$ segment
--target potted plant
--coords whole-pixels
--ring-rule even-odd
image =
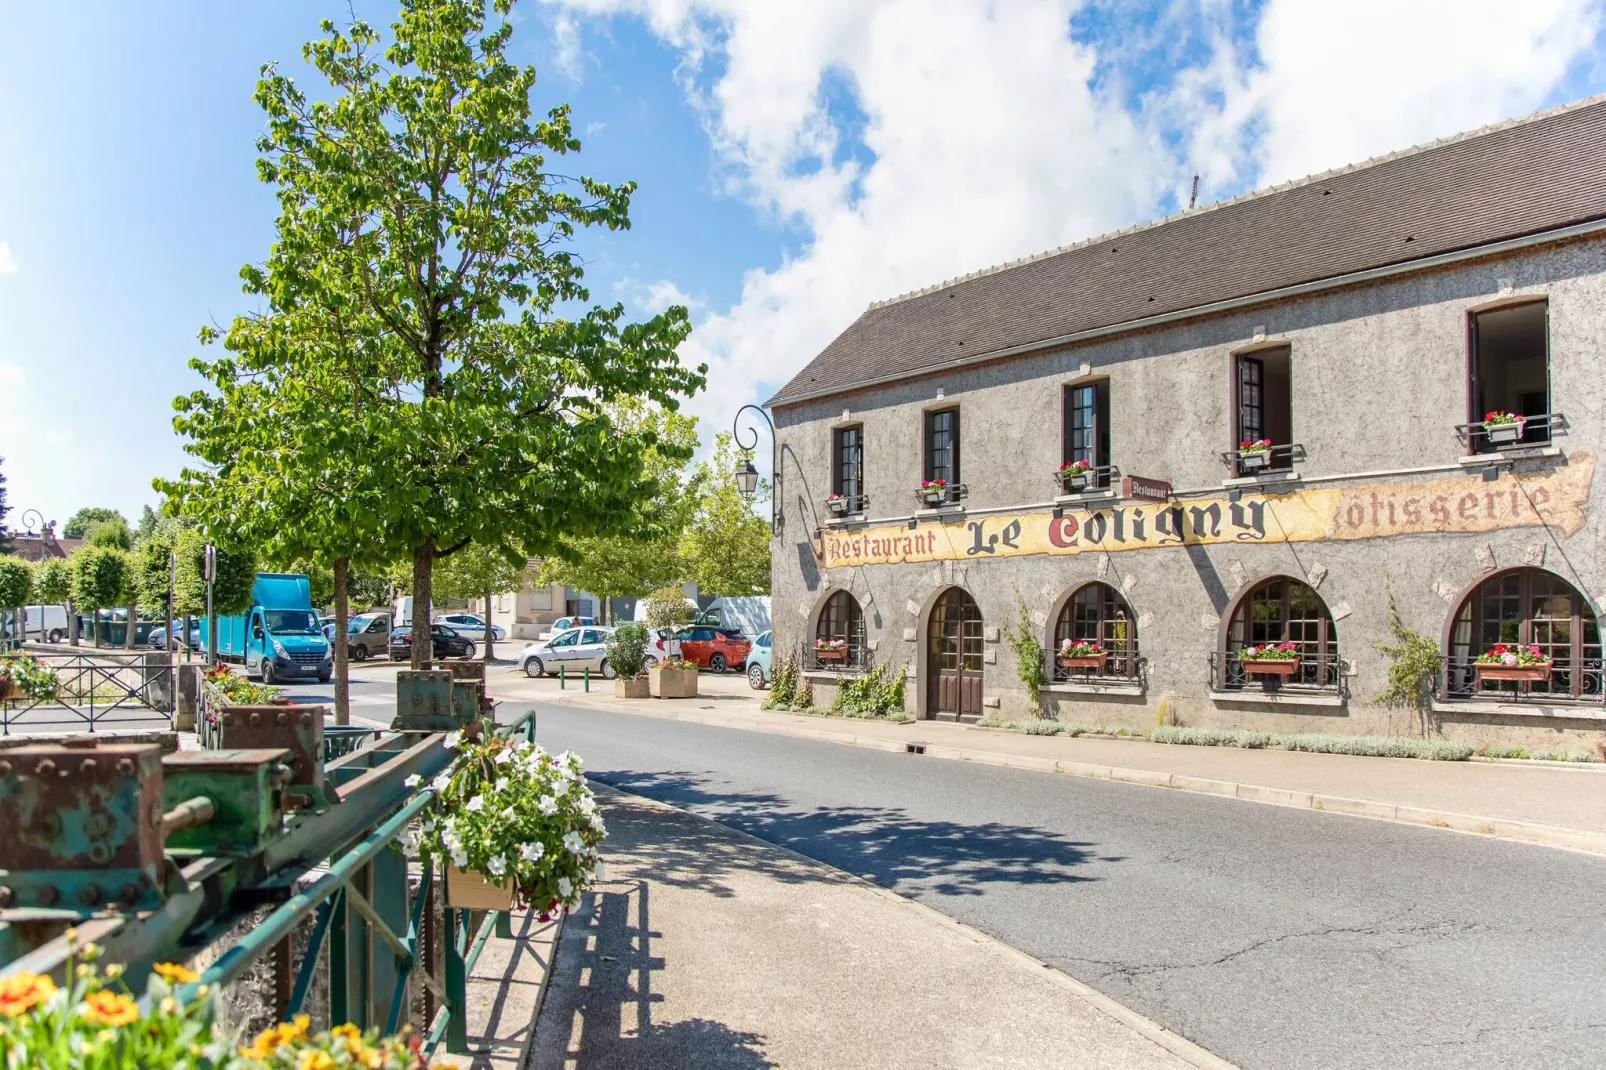
[[[1103,669],[1107,659],[1107,652],[1095,641],[1064,639],[1056,656],[1057,663],[1061,668],[1089,670],[1096,672]]]
[[[474,741],[459,731],[447,735],[444,745],[458,752],[451,766],[429,783],[436,796],[408,846],[417,845],[421,859],[446,875],[446,901],[451,907],[471,909],[507,909],[518,903],[548,914],[577,905],[583,891],[595,880],[599,844],[607,832],[582,772],[580,759],[570,751],[554,756],[522,738],[511,740],[494,735]]]
[[[1090,485],[1093,470],[1093,466],[1089,460],[1083,459],[1065,463],[1059,470],[1059,476],[1065,493],[1073,493],[1087,489]]]
[[[1264,468],[1270,463],[1272,443],[1270,439],[1251,440],[1241,441],[1238,453],[1239,465],[1246,470],[1255,470]]]
[[[24,653],[15,653],[0,657],[0,702],[22,697],[40,702],[56,697],[58,684],[55,672],[42,664],[34,656]]]
[[[698,684],[698,666],[695,661],[665,661],[648,669],[650,697],[664,699],[696,697]]]
[[[1552,667],[1552,661],[1546,657],[1538,646],[1532,645],[1525,647],[1517,645],[1497,644],[1477,658],[1474,664],[1474,670],[1479,680],[1542,682],[1548,680]]]
[[[934,480],[923,480],[917,493],[918,499],[927,506],[936,506],[946,503],[949,499],[949,490],[945,479],[936,479]]]
[[[827,511],[836,516],[846,515],[849,511],[849,499],[844,494],[832,493],[825,500]]]
[[[1243,647],[1237,652],[1241,668],[1247,675],[1267,675],[1288,677],[1298,672],[1300,660],[1299,646],[1292,642]]]
[[[1522,436],[1524,425],[1524,418],[1504,411],[1487,412],[1482,425],[1486,440],[1491,444],[1499,445],[1517,443]]]
[[[605,656],[608,664],[617,674],[614,684],[615,697],[637,699],[649,697],[650,689],[646,671],[649,636],[645,624],[629,622],[616,626],[605,644]]]
[[[817,660],[824,661],[842,661],[846,659],[847,653],[847,642],[845,638],[816,638],[814,642],[814,652]]]

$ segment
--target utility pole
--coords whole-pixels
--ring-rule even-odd
[[[217,633],[217,622],[213,607],[213,588],[216,575],[216,547],[209,543],[204,546],[203,569],[206,588],[205,595],[205,603],[208,632],[206,652],[204,662],[209,668],[216,663]]]

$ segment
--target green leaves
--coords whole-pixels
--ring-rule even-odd
[[[122,605],[128,602],[129,569],[126,555],[123,551],[110,547],[85,546],[74,552],[69,559],[72,572],[72,598],[76,606],[83,609],[94,610]]]
[[[696,508],[682,539],[680,550],[687,578],[697,584],[700,593],[736,596],[767,594],[770,588],[770,524],[755,514],[735,483],[734,474],[747,453],[733,449],[730,433],[720,432],[712,460],[701,467],[695,480]]]
[[[0,609],[13,609],[27,604],[32,599],[34,578],[33,570],[28,562],[14,556],[0,556]]]

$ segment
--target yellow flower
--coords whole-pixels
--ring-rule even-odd
[[[310,1023],[310,1016],[306,1014],[297,1014],[293,1018],[291,1023],[281,1026],[287,1039],[300,1039],[305,1037]]]
[[[363,1048],[361,1031],[352,1024],[348,1023],[333,1028],[330,1032],[331,1039],[343,1041],[347,1049],[351,1054],[356,1055],[360,1053]]]
[[[170,1016],[176,1013],[178,1006],[177,1002],[171,997],[164,997],[159,1003],[158,1008],[160,1013],[165,1016]]]
[[[56,991],[56,986],[49,976],[23,971],[0,979],[0,1014],[13,1017],[46,1000]]]
[[[199,979],[199,974],[180,964],[163,962],[154,964],[152,968],[154,972],[170,984],[182,984],[191,983]]]
[[[281,1026],[272,1026],[264,1030],[257,1035],[249,1047],[243,1047],[239,1049],[242,1056],[260,1059],[266,1059],[272,1056],[281,1043]]]
[[[87,1021],[108,1026],[122,1026],[135,1021],[139,1015],[137,1007],[132,999],[122,994],[102,990],[87,994],[80,1011],[81,1016]]]
[[[334,1070],[336,1064],[333,1058],[325,1052],[313,1049],[302,1050],[299,1055],[297,1063],[297,1070]]]

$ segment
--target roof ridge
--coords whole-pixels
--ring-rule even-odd
[[[1327,180],[1448,145],[1481,137],[1606,102],[1606,91],[1519,116],[1501,120],[1373,157],[1237,195],[1233,197],[1174,213],[953,277],[885,299],[870,302],[866,311],[889,306],[942,290],[973,279],[999,273],[1030,263],[1057,256],[1126,235],[1159,227],[1175,221]]]

